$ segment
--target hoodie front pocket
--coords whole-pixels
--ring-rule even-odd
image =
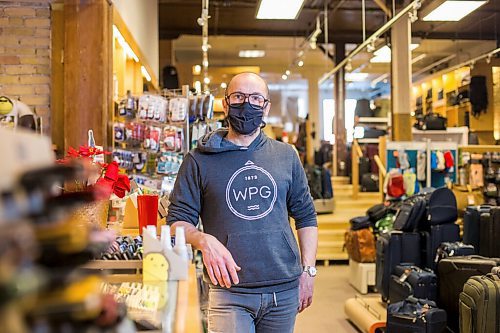
[[[227,247],[234,259],[237,265],[241,267],[241,271],[237,272],[240,282],[240,286],[259,286],[271,282],[279,283],[281,281],[285,282],[297,277],[301,274],[301,267],[298,255],[298,251],[294,251],[292,245],[287,239],[285,233],[281,229],[276,231],[268,231],[250,232],[229,234],[228,237]]]

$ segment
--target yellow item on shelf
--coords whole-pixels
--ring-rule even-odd
[[[166,258],[163,254],[159,253],[149,253],[144,257],[143,264],[143,282],[156,281],[168,281],[168,276],[169,264]]]

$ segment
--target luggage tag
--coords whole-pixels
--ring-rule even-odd
[[[410,269],[406,269],[408,270],[405,270],[403,274],[400,276],[399,281],[400,283],[404,283],[408,278],[411,274],[411,270]]]

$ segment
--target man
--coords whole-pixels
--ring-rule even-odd
[[[267,116],[271,106],[267,84],[260,76],[252,73],[242,73],[235,76],[228,85],[223,104],[230,127],[207,134],[186,157],[180,169],[170,200],[168,223],[174,228],[184,226],[187,241],[202,252],[206,278],[210,283],[208,314],[208,332],[229,333],[233,332],[282,333],[293,332],[296,314],[309,306],[312,301],[317,243],[317,226],[316,215],[304,171],[296,153],[291,146],[268,138],[261,131],[263,116]],[[289,215],[294,218],[300,245],[300,254],[288,220]],[[200,217],[203,223],[203,233],[196,228]]]

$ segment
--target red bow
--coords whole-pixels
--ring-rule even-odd
[[[108,198],[113,193],[120,198],[123,198],[128,191],[130,191],[130,182],[127,175],[119,174],[119,168],[117,163],[114,160],[112,163],[108,164],[104,176],[100,178],[97,182],[95,188],[97,197]]]

